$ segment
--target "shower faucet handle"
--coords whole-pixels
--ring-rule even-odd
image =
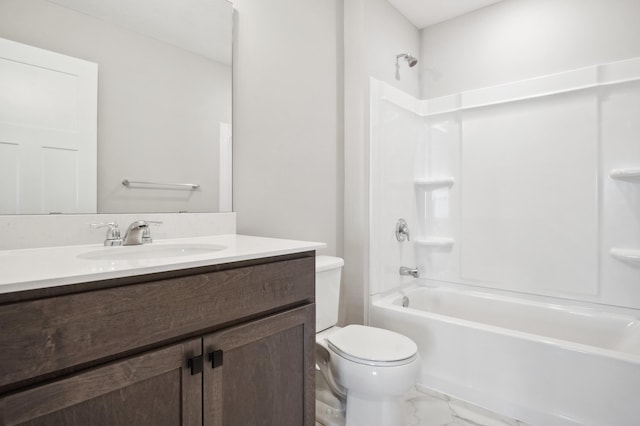
[[[396,224],[395,233],[397,241],[401,242],[406,241],[410,241],[410,231],[407,223],[404,219],[400,218],[398,220]]]

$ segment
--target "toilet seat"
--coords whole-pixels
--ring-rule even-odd
[[[329,335],[327,339],[329,348],[337,354],[344,358],[356,363],[374,366],[389,367],[407,364],[413,361],[417,355],[417,345],[409,338],[393,331],[373,327],[358,325],[349,325]]]

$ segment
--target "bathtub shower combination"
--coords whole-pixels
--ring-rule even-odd
[[[640,119],[640,58],[633,58],[423,101],[375,80],[371,80],[370,249],[368,323],[405,334],[418,344],[421,361],[419,384],[534,425],[635,425],[640,419]],[[412,233],[409,241],[398,241],[393,230],[402,217]],[[398,274],[401,266],[419,269],[420,278]]]

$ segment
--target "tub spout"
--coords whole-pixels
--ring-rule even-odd
[[[399,274],[403,276],[413,276],[414,278],[418,278],[420,274],[418,268],[410,268],[403,266],[401,266],[399,270]]]

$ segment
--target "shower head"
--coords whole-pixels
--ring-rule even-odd
[[[396,57],[396,64],[398,64],[398,59],[402,58],[408,62],[409,67],[413,67],[419,62],[416,58],[411,55],[407,53],[402,53],[404,54],[398,54]]]
[[[400,67],[399,61],[401,58],[407,61],[409,67],[413,67],[419,62],[416,58],[411,55],[407,53],[404,53],[396,55],[396,65],[395,63],[396,71],[395,76],[396,80],[400,80],[400,75],[399,71]]]

